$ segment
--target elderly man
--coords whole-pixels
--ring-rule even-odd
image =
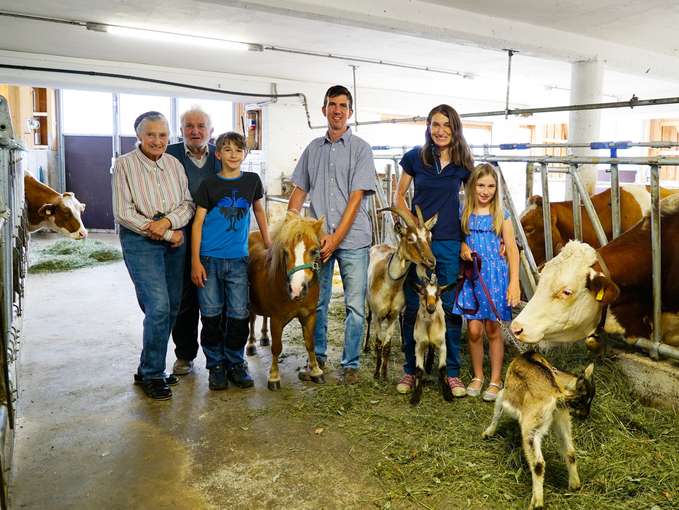
[[[320,294],[314,336],[315,352],[322,369],[326,363],[328,310],[332,289],[332,279],[335,262],[338,263],[342,280],[346,310],[344,348],[341,363],[340,381],[345,384],[355,384],[358,380],[360,345],[364,332],[365,306],[369,249],[372,239],[372,228],[368,208],[368,198],[376,190],[376,174],[370,145],[352,133],[347,124],[353,112],[351,92],[343,86],[338,85],[328,88],[321,111],[327,120],[328,128],[326,134],[312,141],[303,152],[292,175],[295,187],[289,200],[288,209],[300,211],[308,195],[311,205],[311,215],[317,218],[325,216],[327,234],[323,236],[320,254],[323,263],[319,272]],[[300,380],[311,380],[308,368],[298,373]]]
[[[198,107],[193,107],[181,115],[180,120],[183,141],[168,146],[167,153],[177,158],[184,168],[188,179],[188,184],[191,195],[195,199],[195,195],[201,183],[207,176],[219,173],[221,169],[221,163],[215,156],[215,146],[208,143],[213,131],[210,116]],[[173,375],[185,375],[191,373],[198,348],[198,332],[199,310],[196,287],[191,281],[191,231],[192,221],[187,226],[185,238],[187,244],[182,299],[179,313],[171,335],[175,344],[176,360],[173,367]]]

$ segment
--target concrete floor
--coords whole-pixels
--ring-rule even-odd
[[[322,438],[314,434],[314,424],[285,419],[285,406],[306,389],[294,374],[305,358],[300,348],[284,348],[290,355],[283,363],[283,391],[274,394],[265,388],[270,355],[260,348],[260,355],[249,360],[256,383],[255,389],[209,392],[202,353],[198,357],[196,373],[182,378],[171,401],[158,402],[148,399],[132,382],[141,346],[142,315],[136,303],[133,288],[122,261],[67,273],[29,275],[26,293],[26,310],[19,371],[18,427],[16,433],[11,499],[14,508],[61,509],[339,508],[365,508],[365,500],[379,490],[375,481],[363,474],[360,457],[342,435],[324,434]],[[323,469],[318,469],[318,451],[323,450]],[[107,242],[116,243],[114,235],[98,235]],[[170,342],[168,368],[175,361]],[[47,242],[40,236],[33,243]]]

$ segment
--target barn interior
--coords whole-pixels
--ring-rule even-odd
[[[563,145],[596,142],[623,142],[617,156],[634,158],[671,157],[679,155],[679,48],[675,46],[679,4],[668,0],[515,1],[374,0],[333,3],[322,0],[170,0],[156,4],[118,0],[103,2],[30,0],[20,3],[0,0],[0,93],[9,107],[14,139],[22,144],[23,168],[59,192],[72,191],[88,206],[83,219],[93,238],[118,247],[111,203],[111,160],[135,147],[133,119],[143,111],[158,110],[168,116],[173,141],[179,140],[179,115],[195,104],[211,114],[216,134],[234,129],[246,135],[250,151],[243,167],[260,175],[266,187],[270,222],[282,215],[290,188],[289,177],[304,147],[327,128],[321,109],[325,89],[336,83],[345,85],[354,93],[353,131],[373,146],[378,171],[388,198],[402,152],[424,141],[424,117],[434,105],[449,103],[462,115],[466,138],[476,155],[609,157],[610,146],[599,149]],[[172,402],[149,402],[131,381],[139,351],[142,318],[124,263],[27,277],[20,342],[3,345],[6,382],[2,464],[2,508],[522,508],[528,498],[493,502],[481,496],[463,501],[414,495],[394,498],[346,429],[329,430],[322,419],[287,422],[276,430],[286,407],[313,391],[297,380],[296,370],[305,360],[300,343],[289,346],[290,358],[283,366],[284,391],[267,392],[266,377],[270,356],[264,347],[249,361],[256,381],[252,392],[210,393],[204,367],[182,380]],[[500,163],[509,194],[520,213],[526,201],[526,161]],[[650,184],[654,176],[651,165],[637,162],[620,166],[620,183]],[[586,189],[592,193],[612,186],[609,164],[584,169]],[[570,198],[571,190],[563,173],[549,173],[549,195],[552,201]],[[679,188],[679,167],[665,164],[655,170],[660,187]],[[654,503],[659,508],[679,507],[679,492],[663,487]],[[637,373],[666,373],[644,355]],[[57,239],[54,235],[34,234],[31,250]],[[581,508],[575,496],[558,500],[563,508]],[[392,385],[377,388],[366,382],[371,392],[396,394]],[[662,383],[676,394],[670,369]],[[473,415],[485,424],[489,407]],[[543,195],[543,186],[537,177],[532,192]],[[401,366],[399,359],[390,366],[395,378]],[[520,480],[524,489],[531,484],[525,472]],[[607,107],[569,109],[596,103]],[[504,150],[498,144],[524,144]],[[627,508],[640,507],[632,497]],[[168,368],[175,359],[169,348]]]

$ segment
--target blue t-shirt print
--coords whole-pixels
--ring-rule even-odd
[[[222,198],[217,202],[216,206],[221,214],[227,221],[226,232],[238,230],[238,225],[241,220],[248,215],[250,204],[244,197],[237,197],[239,191],[234,188],[231,192],[231,197],[226,196]]]
[[[206,256],[224,259],[231,259],[243,257],[248,255],[248,237],[252,204],[263,197],[263,189],[261,181],[257,174],[249,172],[243,172],[239,178],[227,179],[218,175],[210,176],[204,179],[196,194],[195,201],[198,206],[205,208],[207,212],[203,225],[200,252],[202,256]]]

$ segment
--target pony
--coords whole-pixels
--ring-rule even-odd
[[[293,211],[288,211],[284,219],[272,228],[272,248],[266,250],[259,231],[251,232],[248,240],[249,250],[250,314],[270,318],[271,346],[272,360],[268,378],[268,389],[274,391],[280,389],[280,379],[278,360],[282,350],[282,330],[292,319],[297,318],[302,326],[304,341],[309,361],[311,380],[318,383],[324,382],[324,376],[315,356],[313,334],[316,321],[316,309],[319,297],[319,285],[317,275],[320,264],[320,240],[324,230],[324,218],[315,219],[303,217]]]

